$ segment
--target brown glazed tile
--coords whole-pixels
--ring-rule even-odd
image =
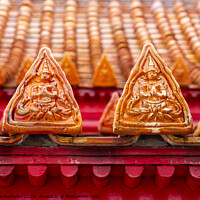
[[[114,115],[116,107],[117,104],[119,99],[119,95],[118,92],[113,92],[111,98],[106,107],[104,110],[99,122],[98,128],[99,132],[100,132],[104,135],[110,134],[108,135],[113,135],[113,127]]]
[[[99,65],[96,69],[93,78],[93,86],[96,87],[116,87],[117,83],[116,77],[115,76],[114,71],[109,61],[108,60],[106,55],[103,55]]]
[[[74,96],[70,85],[64,73],[58,63],[56,62],[48,48],[42,48],[40,51],[38,56],[33,64],[18,87],[15,93],[8,104],[4,112],[2,128],[4,132],[12,135],[13,133],[22,134],[66,134],[75,136],[81,132],[82,120],[79,108]]]
[[[191,80],[188,68],[187,68],[185,63],[182,57],[179,57],[176,61],[172,69],[172,72],[176,80],[179,84],[181,86],[189,86],[191,84]]]
[[[122,95],[117,105],[114,121],[114,133],[121,135],[153,134],[187,134],[192,132],[193,126],[193,122],[188,105],[183,97],[179,86],[166,64],[158,54],[151,43],[144,44],[143,50],[136,64],[132,70],[128,80],[125,85]]]
[[[67,78],[67,79],[71,85],[73,85],[77,86],[79,83],[80,82],[77,70],[74,64],[70,58],[67,52],[65,52],[62,60],[61,65],[60,65],[63,70],[64,71]]]

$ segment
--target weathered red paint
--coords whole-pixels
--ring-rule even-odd
[[[16,166],[12,165],[0,165],[0,186],[2,187],[6,187],[12,185],[14,181],[15,177],[14,172],[14,167]]]
[[[129,187],[136,187],[139,183],[141,179],[144,169],[144,166],[137,166],[131,165],[129,166],[125,166],[124,181],[125,184]]]
[[[189,166],[189,171],[186,178],[186,183],[193,189],[195,189],[199,187],[200,185],[200,166]]]
[[[196,156],[196,157],[200,156],[200,148],[196,147],[175,147],[171,146],[161,147],[137,147],[133,146],[133,147],[129,146],[127,147],[102,147],[100,151],[98,147],[71,147],[67,146],[49,147],[34,147],[14,146],[12,147],[0,146],[0,155],[3,156],[12,156],[19,155],[27,156],[32,155],[39,156],[37,155],[48,156],[48,155],[55,156],[71,156],[69,155],[78,156],[102,156],[106,155],[113,156],[164,156],[173,156],[171,157],[177,156],[178,158],[182,156]]]
[[[63,147],[57,147],[54,149],[60,153],[51,155],[52,149],[49,152],[47,147],[43,148],[36,148],[35,155],[33,149],[31,151],[32,155],[28,152],[28,148],[23,152],[24,147],[17,147],[22,150],[18,156],[16,152],[16,148],[9,147],[4,159],[0,159],[2,168],[4,172],[8,172],[12,165],[12,174],[16,179],[13,185],[8,184],[4,191],[0,185],[0,195],[15,194],[22,195],[29,194],[37,196],[47,194],[67,195],[82,194],[89,194],[96,195],[101,199],[107,199],[111,198],[118,199],[130,199],[131,195],[138,198],[159,199],[159,195],[168,199],[187,199],[186,196],[191,197],[188,199],[198,199],[200,196],[199,182],[200,162],[200,156],[192,156],[192,152],[196,154],[198,153],[192,150],[196,148],[188,148],[179,147],[188,154],[183,155],[181,151],[175,157],[174,154],[178,148],[174,148],[169,151],[170,155],[166,156],[167,152],[167,146],[162,155],[156,156],[156,152],[150,147],[138,150],[134,147],[129,147],[128,153],[124,152],[119,152],[121,148],[117,149],[118,154],[124,154],[119,156],[113,154],[109,155],[113,148],[104,149],[104,152],[97,151],[97,147],[92,149],[96,149],[95,153],[88,150],[89,148],[72,148],[70,152],[68,146],[65,156]],[[162,160],[168,161],[168,164],[162,165]],[[38,155],[41,149],[45,156]],[[18,184],[23,185],[23,190],[19,189]],[[139,165],[141,158],[143,159],[143,164]],[[151,153],[144,155],[144,150]],[[198,160],[199,165],[192,165]],[[190,162],[185,161],[190,157]],[[173,160],[178,161],[173,165]],[[195,188],[195,195],[192,193]],[[182,162],[178,162],[181,157]],[[90,154],[86,155],[87,150]],[[73,155],[73,149],[76,155]],[[34,189],[36,186],[38,189]],[[15,153],[13,154],[12,149]],[[9,164],[14,163],[14,165]]]
[[[107,185],[110,179],[111,166],[107,165],[107,166],[102,165],[102,166],[95,165],[91,168],[93,169],[93,173],[92,180],[94,184],[97,188],[101,188]]]
[[[147,177],[143,178],[138,186],[134,188],[130,188],[125,185],[121,179],[121,177],[112,177],[106,187],[100,188],[100,189],[95,187],[91,180],[91,177],[85,176],[87,177],[80,177],[78,183],[74,187],[67,189],[62,183],[60,177],[48,177],[48,181],[45,185],[40,188],[36,188],[31,185],[26,177],[16,177],[15,183],[9,187],[5,188],[0,188],[0,197],[6,195],[15,195],[20,197],[18,198],[4,198],[5,199],[11,199],[15,200],[17,199],[21,199],[20,196],[25,197],[26,194],[26,199],[47,199],[52,200],[73,199],[78,200],[82,199],[101,200],[130,200],[134,199],[138,200],[142,199],[155,200],[167,199],[168,200],[198,200],[200,197],[200,189],[191,190],[184,181],[184,177],[177,177],[168,187],[161,189],[158,188],[155,183],[154,177]],[[84,195],[88,197],[83,198]]]
[[[42,186],[46,183],[47,179],[47,165],[29,165],[27,166],[28,170],[27,168],[28,173],[28,177],[30,182],[34,187],[38,187]]]
[[[60,170],[61,174],[62,182],[65,186],[66,188],[70,188],[72,187],[76,184],[78,177],[78,165],[60,165]]]
[[[172,180],[175,170],[175,167],[173,166],[157,166],[156,180],[156,184],[157,184],[159,188],[164,188],[169,185]]]

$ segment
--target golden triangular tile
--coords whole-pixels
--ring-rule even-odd
[[[180,88],[171,71],[155,50],[152,44],[149,43],[145,44],[141,54],[126,83],[121,97],[117,105],[114,121],[114,131],[116,134],[125,135],[148,134],[187,134],[192,132],[193,126],[193,122],[188,105],[182,95]]]
[[[113,92],[112,96],[105,109],[104,110],[102,115],[100,119],[98,128],[99,132],[109,134],[113,134],[113,127],[114,115],[117,103],[118,103],[119,97],[118,92]]]
[[[33,58],[29,55],[27,55],[23,61],[18,72],[17,79],[17,83],[20,84],[24,77],[27,72],[33,63]]]
[[[95,72],[93,78],[93,86],[96,87],[116,87],[117,83],[113,68],[108,60],[106,55],[103,55],[101,59],[100,63],[95,70]]]
[[[191,84],[191,80],[188,68],[187,68],[185,63],[182,57],[179,57],[176,61],[172,69],[172,72],[174,76],[178,83],[182,86],[189,86]]]
[[[65,52],[61,63],[61,67],[65,73],[66,76],[70,84],[76,86],[78,85],[80,81],[79,78],[77,70],[74,64],[70,58],[67,52]]]
[[[40,51],[38,56],[33,64],[18,87],[15,93],[8,104],[4,112],[3,121],[3,131],[12,135],[13,133],[24,134],[68,134],[74,136],[81,132],[82,120],[79,108],[74,96],[70,85],[62,69],[56,61],[48,48],[42,48]]]

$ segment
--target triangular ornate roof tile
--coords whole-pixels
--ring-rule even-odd
[[[111,98],[106,107],[104,110],[99,122],[98,128],[99,132],[103,133],[104,134],[113,134],[113,127],[114,115],[116,107],[117,104],[119,99],[119,95],[118,92],[113,92]]]
[[[70,85],[63,71],[52,55],[49,48],[42,48],[39,53],[38,56],[33,64],[18,87],[15,93],[8,104],[4,112],[3,121],[3,131],[10,134],[16,134],[14,133],[23,134],[63,134],[76,135],[81,132],[82,120],[79,108],[74,96]]]
[[[182,95],[180,88],[171,71],[155,50],[152,44],[148,43],[144,45],[144,46],[141,54],[126,83],[121,97],[117,105],[114,121],[114,131],[116,134],[125,135],[150,134],[187,134],[192,132],[193,123],[189,108],[185,100]]]
[[[61,67],[65,73],[66,76],[70,84],[76,86],[78,85],[80,81],[79,78],[77,70],[74,64],[69,56],[67,52],[65,52],[61,63]]]
[[[106,55],[103,55],[101,59],[100,63],[95,70],[95,72],[93,78],[93,86],[96,87],[116,87],[117,83],[113,68],[108,60]]]
[[[179,57],[176,61],[172,69],[172,72],[174,76],[178,83],[182,86],[189,86],[191,84],[191,80],[188,68],[187,68],[185,63],[182,57]]]

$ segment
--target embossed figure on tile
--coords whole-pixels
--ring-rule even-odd
[[[113,131],[114,133],[122,136],[127,135],[152,134],[174,134],[178,135],[191,133],[193,129],[193,120],[188,106],[181,92],[180,88],[171,71],[167,65],[157,52],[151,43],[146,43],[137,62],[131,71],[130,75],[126,83],[121,97],[120,98],[116,107],[113,126]]]
[[[49,63],[45,58],[43,64],[43,68],[39,73],[39,75],[37,81],[30,87],[30,91],[27,90],[26,96],[20,101],[17,108],[15,117],[19,120],[23,120],[28,118],[28,120],[53,121],[57,121],[62,120],[66,117],[68,117],[73,114],[72,113],[72,109],[68,103],[68,101],[62,97],[59,97],[59,91],[58,93],[57,83],[55,78],[53,78],[53,73],[50,69]]]
[[[168,84],[165,78],[161,75],[160,70],[156,65],[152,59],[150,54],[149,55],[146,68],[143,69],[143,74],[137,81],[134,87],[133,92],[133,96],[128,103],[128,111],[129,115],[135,116],[140,115],[139,121],[150,122],[162,122],[164,119],[170,122],[177,121],[182,121],[182,114],[181,105],[176,101]],[[136,91],[136,86],[138,88]]]
[[[49,48],[45,47],[40,50],[40,51],[36,59],[17,88],[15,93],[9,102],[4,112],[2,127],[2,129],[5,133],[14,134],[55,134],[55,135],[59,134],[75,136],[81,132],[82,128],[82,119],[79,107],[74,97],[72,89],[61,67],[54,58]]]

